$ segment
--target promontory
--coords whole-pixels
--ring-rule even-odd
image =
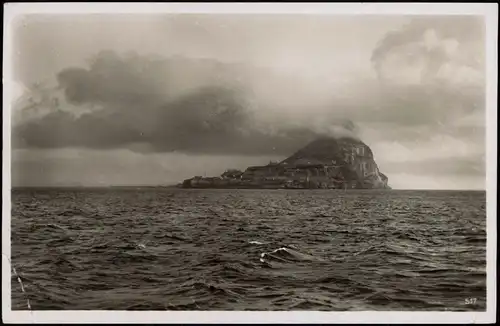
[[[185,180],[180,186],[184,188],[224,188],[287,189],[390,189],[387,176],[380,171],[375,161],[372,150],[361,140],[350,137],[322,137],[311,142],[281,162],[272,162],[263,166],[252,166],[243,171],[232,169],[226,170],[222,175],[215,177],[204,177],[198,176]]]

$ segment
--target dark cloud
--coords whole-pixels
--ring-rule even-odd
[[[244,64],[228,63],[210,59],[192,59],[180,56],[156,57],[129,53],[125,55],[109,51],[100,52],[89,60],[87,67],[68,67],[57,74],[57,90],[41,91],[45,98],[39,105],[25,102],[23,110],[29,107],[46,107],[49,113],[33,119],[27,119],[13,128],[14,146],[18,148],[54,148],[77,147],[100,149],[127,148],[135,151],[257,155],[288,155],[319,135],[351,135],[364,132],[363,128],[376,128],[387,138],[424,140],[437,133],[443,133],[459,137],[480,136],[485,125],[456,127],[451,123],[460,117],[483,112],[485,107],[484,85],[481,79],[483,72],[480,60],[481,54],[482,21],[472,17],[441,17],[417,18],[401,29],[387,34],[373,51],[372,64],[381,79],[367,82],[356,81],[340,89],[333,87],[325,91],[320,102],[304,90],[300,78],[280,77],[271,71]],[[354,121],[357,126],[345,124],[345,120]],[[344,97],[343,90],[348,90],[351,94]],[[53,100],[60,91],[63,96]],[[322,80],[312,81],[320,86]],[[414,79],[414,69],[418,78]]]
[[[15,145],[19,147],[50,148],[73,147],[102,148],[128,148],[162,152],[172,151],[222,154],[226,153],[251,154],[287,154],[318,136],[322,132],[302,127],[274,126],[273,132],[257,126],[252,112],[253,98],[245,91],[242,83],[233,78],[242,71],[210,60],[203,61],[180,58],[157,60],[139,56],[122,57],[113,52],[107,51],[98,54],[90,63],[89,68],[67,68],[56,76],[65,97],[60,101],[50,102],[54,107],[52,112],[42,117],[17,125],[14,131]],[[78,115],[64,108],[64,101],[72,105],[75,111],[82,105],[94,105],[98,109]],[[177,78],[185,80],[185,86],[180,87]],[[339,121],[341,129],[343,121]]]

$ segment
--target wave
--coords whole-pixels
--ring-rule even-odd
[[[291,246],[281,247],[269,252],[265,252],[260,254],[260,262],[269,264],[270,263],[288,263],[310,261],[324,261],[321,258],[305,253],[299,251],[295,249],[290,248]]]
[[[265,243],[258,241],[251,241],[247,243],[251,244],[260,245],[266,244]]]
[[[34,224],[30,224],[28,227],[31,232],[36,231],[43,231],[47,230],[58,231],[71,232],[66,228],[61,226],[55,223],[32,223]]]
[[[345,200],[332,197],[332,193],[319,193],[243,191],[232,192],[218,191],[180,192],[169,190],[78,190],[77,198],[63,190],[41,196],[17,194],[13,197],[12,228],[12,260],[26,293],[22,291],[17,278],[12,278],[12,308],[26,310],[28,297],[33,310],[220,310],[435,310],[484,310],[486,306],[486,224],[479,205],[484,205],[484,199],[471,200],[468,195],[457,201],[447,201],[458,210],[439,213],[442,218],[414,209],[418,218],[386,213],[399,208],[407,214],[411,198],[405,193],[394,192],[389,198],[369,198],[354,190],[346,194]],[[425,204],[441,206],[446,197],[428,197]],[[323,215],[336,216],[335,220],[312,217],[321,208]],[[464,298],[477,298],[476,305],[464,305]],[[363,211],[368,206],[374,213],[368,218]],[[221,216],[208,212],[209,207]],[[340,209],[339,202],[347,207]],[[289,210],[294,218],[286,215]]]

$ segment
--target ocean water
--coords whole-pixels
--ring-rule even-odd
[[[341,311],[484,311],[486,307],[486,192],[437,191],[311,190],[215,190],[140,188],[62,189],[14,189],[12,193],[12,264],[16,271],[12,273],[12,310],[21,310],[36,310],[318,310]]]

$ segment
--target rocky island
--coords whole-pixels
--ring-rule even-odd
[[[380,172],[370,148],[360,140],[349,137],[334,138],[330,137],[323,137],[313,141],[281,162],[271,162],[267,165],[249,167],[244,171],[233,169],[226,170],[223,174],[217,177],[205,177],[197,176],[186,180],[178,186],[184,188],[224,188],[287,189],[390,189],[387,176]]]

